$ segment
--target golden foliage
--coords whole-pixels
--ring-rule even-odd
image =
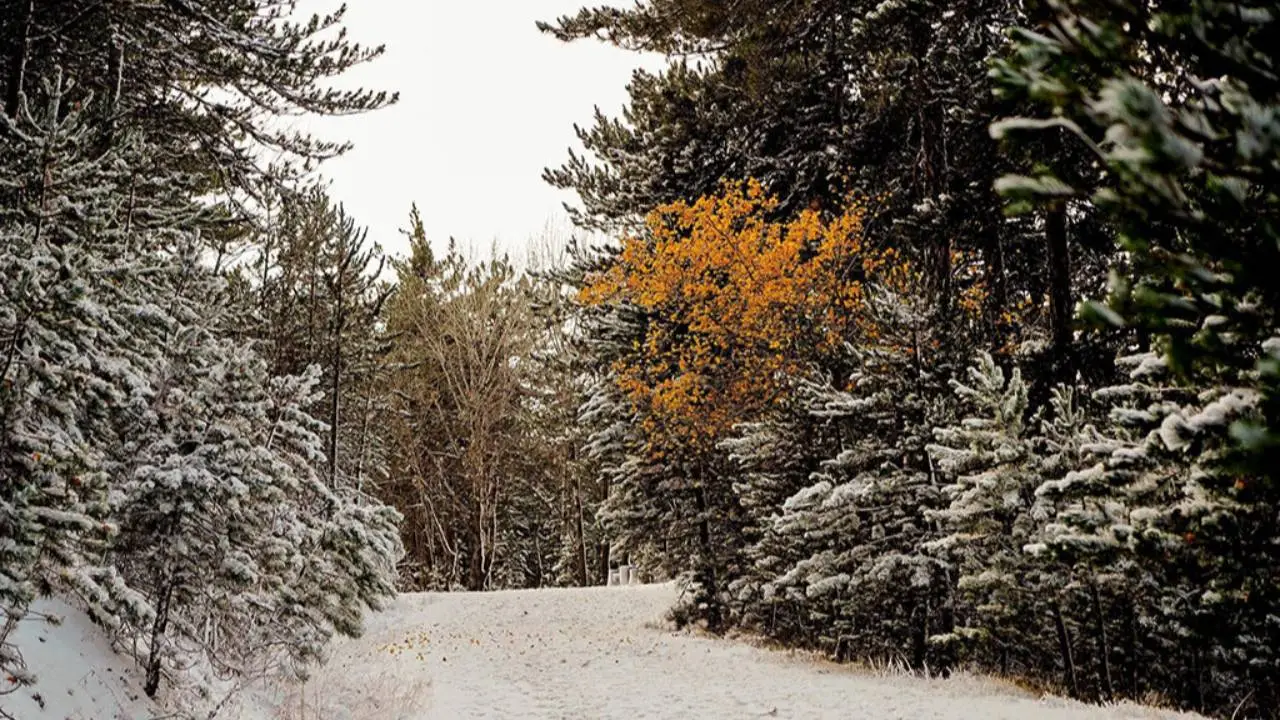
[[[619,257],[608,270],[589,278],[578,299],[588,306],[627,301],[645,310],[651,319],[644,338],[615,368],[619,385],[642,410],[649,431],[660,430],[696,447],[707,448],[737,423],[752,418],[779,398],[783,376],[840,350],[845,343],[877,342],[878,330],[865,311],[865,282],[904,287],[910,280],[909,264],[893,250],[868,248],[864,236],[865,202],[853,198],[837,216],[828,218],[810,209],[787,221],[773,220],[779,202],[765,193],[757,181],[725,183],[720,194],[662,206],[648,216],[646,234],[625,239]]]

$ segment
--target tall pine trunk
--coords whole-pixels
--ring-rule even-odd
[[[722,615],[719,603],[719,591],[713,552],[709,516],[709,506],[703,481],[703,473],[699,467],[698,483],[695,490],[695,507],[697,514],[698,556],[696,560],[695,573],[702,586],[705,596],[702,600],[707,608],[705,618],[709,631],[718,632],[722,627]]]
[[[169,612],[173,591],[173,582],[166,582],[157,601],[151,632],[150,644],[144,686],[144,692],[149,697],[154,697],[158,689],[161,677],[163,640],[169,620]]]
[[[1070,636],[1060,605],[1055,605],[1052,613],[1062,658],[1066,685],[1072,697],[1078,698],[1080,695]]]
[[[331,359],[332,367],[332,378],[330,390],[329,435],[327,439],[327,448],[329,467],[329,482],[330,488],[336,489],[338,485],[338,442],[340,415],[340,404],[342,371],[342,334],[344,329],[345,313],[340,303],[335,312],[337,316],[333,350]]]
[[[1069,369],[1071,357],[1073,304],[1072,300],[1070,258],[1068,237],[1066,205],[1059,203],[1047,210],[1045,230],[1049,253],[1049,268],[1050,302],[1053,346],[1057,371],[1064,373]]]
[[[1099,677],[1102,687],[1103,699],[1110,700],[1114,697],[1114,692],[1110,662],[1110,647],[1100,595],[1096,582],[1091,580],[1089,586],[1093,612],[1096,624],[1097,643],[1099,666]]]

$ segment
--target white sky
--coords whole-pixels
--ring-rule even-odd
[[[370,238],[397,255],[407,246],[398,230],[406,226],[411,203],[417,203],[433,246],[440,247],[451,235],[465,246],[486,249],[492,243],[522,260],[527,241],[552,225],[569,227],[561,203],[575,200],[572,193],[555,190],[540,179],[543,168],[562,164],[570,146],[578,147],[572,124],[589,125],[596,104],[612,116],[623,106],[632,69],[642,64],[654,68],[656,60],[591,41],[564,43],[536,31],[535,20],[552,20],[600,0],[356,0],[350,3],[346,24],[351,38],[363,44],[388,46],[383,58],[353,71],[340,83],[400,91],[400,102],[380,112],[347,118],[331,118],[309,124],[321,137],[354,141],[354,151],[325,165],[322,173],[332,180],[332,194],[360,224],[370,227]],[[299,15],[336,8],[337,0],[301,0]]]

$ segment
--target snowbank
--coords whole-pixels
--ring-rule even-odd
[[[101,629],[93,624],[84,613],[59,600],[43,599],[33,604],[33,613],[21,622],[11,639],[22,653],[29,671],[37,676],[37,684],[0,695],[0,709],[18,720],[141,720],[162,716],[162,710],[143,695],[141,678],[134,663],[130,659],[115,653]],[[0,694],[15,687],[7,677],[0,680]],[[49,617],[62,620],[59,625],[49,621]]]

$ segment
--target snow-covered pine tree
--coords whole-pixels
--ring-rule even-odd
[[[575,420],[581,440],[579,451],[597,498],[591,529],[598,543],[591,573],[600,584],[607,580],[610,566],[624,560],[637,566],[649,577],[669,577],[680,570],[680,560],[667,550],[662,525],[664,509],[649,490],[662,470],[646,453],[637,424],[637,411],[618,386],[613,364],[632,350],[644,333],[646,317],[641,309],[627,303],[587,305],[575,301],[570,312],[574,329],[574,351],[580,358],[578,372],[582,374],[583,394]],[[557,277],[576,297],[592,273],[602,272],[616,258],[617,249],[588,247],[577,243],[570,246],[570,263]]]
[[[610,566],[624,559],[639,566],[653,577],[668,577],[672,570],[669,559],[664,557],[661,536],[653,532],[657,509],[651,507],[642,489],[642,475],[648,463],[641,456],[642,442],[634,425],[635,411],[618,388],[615,378],[607,369],[595,368],[585,397],[578,411],[577,421],[584,435],[581,452],[599,490],[599,499],[593,521],[600,541],[597,574],[601,583],[607,578]]]
[[[132,453],[136,463],[116,499],[122,532],[114,548],[127,580],[149,597],[154,612],[141,629],[145,645],[146,694],[155,695],[161,679],[162,663],[174,653],[177,638],[196,634],[193,613],[227,613],[228,606],[246,600],[265,574],[259,563],[275,559],[260,557],[260,542],[271,534],[275,508],[285,504],[285,493],[296,492],[287,478],[276,478],[264,470],[266,449],[258,445],[267,424],[265,388],[257,383],[266,379],[255,358],[243,351],[209,342],[200,331],[184,327],[185,332],[174,338],[174,348],[153,403],[155,422]],[[201,351],[231,354],[225,358],[201,357]],[[219,636],[225,632],[220,621],[211,628]]]
[[[1059,519],[1068,517],[1072,510],[1059,504],[1064,499],[1059,490],[1068,486],[1067,478],[1084,466],[1085,448],[1097,442],[1100,436],[1088,420],[1076,389],[1063,385],[1051,387],[1047,418],[1038,415],[1039,431],[1034,438],[1034,461],[1031,468],[1040,478],[1034,501],[1029,511],[1034,530],[1023,550],[1031,555],[1024,569],[1027,585],[1040,594],[1040,608],[1046,608],[1056,642],[1057,663],[1050,661],[1053,651],[1047,652],[1042,662],[1028,666],[1027,672],[1043,675],[1048,682],[1060,681],[1071,695],[1080,697],[1082,693],[1082,677],[1076,645],[1082,632],[1077,619],[1089,614],[1076,608],[1088,600],[1083,597],[1090,583],[1080,581],[1078,568],[1055,553],[1047,552],[1047,541],[1054,537]],[[1027,618],[1033,623],[1041,621],[1041,616]]]
[[[1280,301],[1277,174],[1280,145],[1275,142],[1280,93],[1275,52],[1277,4],[1194,1],[1159,8],[1131,0],[1102,4],[1081,0],[1054,3],[1044,24],[1054,31],[1019,30],[1009,57],[994,72],[1003,93],[1040,104],[1039,118],[1015,118],[992,125],[993,135],[1060,133],[1089,152],[1072,164],[1043,157],[1035,177],[1005,177],[998,188],[1016,202],[1098,208],[1116,232],[1115,241],[1126,253],[1127,272],[1113,272],[1107,302],[1086,306],[1088,316],[1104,325],[1138,333],[1159,355],[1142,359],[1102,435],[1117,442],[1096,467],[1073,475],[1072,489],[1089,479],[1109,501],[1074,519],[1110,529],[1082,534],[1077,550],[1105,550],[1120,532],[1138,570],[1125,591],[1145,603],[1133,634],[1154,642],[1129,661],[1135,675],[1188,706],[1235,715],[1273,715],[1277,706],[1274,655],[1263,647],[1275,631],[1252,620],[1275,615],[1276,553],[1260,550],[1274,543],[1280,418],[1273,350]],[[1214,636],[1205,631],[1211,621],[1222,623]],[[1167,368],[1173,371],[1169,380],[1154,380]]]
[[[1023,548],[1035,532],[1030,513],[1038,478],[1031,465],[1032,446],[1026,432],[1027,388],[1017,367],[1007,376],[988,353],[981,353],[968,373],[967,382],[951,381],[956,395],[975,413],[950,426],[938,428],[927,451],[950,482],[942,488],[949,502],[929,516],[940,524],[943,535],[927,544],[927,549],[955,569],[957,586],[956,608],[957,622],[953,632],[933,637],[935,643],[960,641],[961,646],[974,645],[982,656],[982,646],[988,643],[1006,671],[1012,655],[1024,650],[1024,613],[1033,605],[1036,588],[1027,586]]]
[[[1058,607],[1074,648],[1081,694],[1094,697],[1139,696],[1152,689],[1198,707],[1223,707],[1228,699],[1256,695],[1275,671],[1274,630],[1256,612],[1274,601],[1271,565],[1251,549],[1273,542],[1275,505],[1245,465],[1236,464],[1231,427],[1256,418],[1261,395],[1247,387],[1179,385],[1162,353],[1148,351],[1120,357],[1116,365],[1127,373],[1123,382],[1094,391],[1094,399],[1108,412],[1097,428],[1078,420],[1075,440],[1063,440],[1062,460],[1079,453],[1075,471],[1068,464],[1048,463],[1035,508],[1042,527],[1027,550],[1055,568],[1062,582]]]
[[[385,439],[379,432],[387,409],[382,389],[386,380],[385,356],[390,344],[381,329],[383,308],[393,288],[380,277],[386,262],[380,247],[368,241],[368,233],[319,185],[298,192],[275,188],[264,191],[267,197],[261,229],[255,233],[253,261],[234,270],[237,299],[244,307],[239,333],[257,340],[260,353],[269,361],[272,374],[302,374],[312,363],[322,368],[322,392],[311,412],[326,421],[325,451],[330,463],[324,474],[332,487],[347,485],[366,489],[383,480],[387,471]]]
[[[848,348],[845,377],[813,377],[800,380],[793,401],[798,415],[769,433],[802,429],[779,447],[803,444],[795,470],[808,467],[808,475],[774,508],[753,510],[754,516],[769,523],[762,537],[746,552],[752,563],[734,585],[744,623],[782,641],[825,648],[837,657],[896,661],[915,668],[946,666],[948,659],[927,644],[928,636],[950,628],[948,600],[951,582],[942,563],[922,552],[923,543],[937,536],[925,513],[940,506],[939,482],[925,450],[934,425],[948,417],[953,403],[946,391],[947,356],[931,353],[937,327],[919,297],[868,286],[868,302],[878,322],[877,342],[858,348]],[[762,478],[770,496],[789,482],[787,472]],[[761,450],[780,442],[765,435]]]
[[[1280,506],[1274,485],[1257,472],[1247,449],[1243,449],[1232,439],[1232,429],[1246,423],[1263,425],[1261,406],[1263,397],[1250,378],[1240,378],[1237,385],[1228,376],[1211,385],[1173,387],[1188,396],[1183,402],[1151,405],[1147,410],[1158,425],[1134,451],[1161,459],[1144,473],[1126,478],[1125,489],[1135,553],[1159,584],[1160,604],[1155,610],[1163,635],[1184,654],[1186,665],[1172,667],[1168,685],[1181,688],[1183,701],[1200,708],[1227,707],[1253,696],[1260,707],[1275,707],[1280,698],[1275,689],[1280,679],[1280,629],[1268,617],[1280,603],[1275,577],[1280,576],[1280,562],[1261,549],[1280,542],[1276,519]],[[1167,369],[1163,356],[1147,358],[1149,367]]]
[[[275,118],[300,114],[347,115],[381,108],[395,101],[394,93],[332,87],[330,80],[381,55],[382,49],[354,43],[344,27],[346,9],[301,17],[295,4],[255,0],[193,0],[175,5],[138,6],[92,0],[68,0],[57,4],[2,0],[0,36],[8,69],[0,75],[6,114],[22,94],[37,95],[42,79],[61,67],[77,87],[67,96],[68,106],[94,103],[95,122],[104,130],[104,144],[123,131],[142,131],[157,150],[137,164],[140,175],[158,179],[179,172],[200,175],[228,196],[252,191],[259,180],[289,184],[313,172],[316,163],[345,152],[350,143],[321,139],[274,122]],[[268,154],[275,161],[269,166],[261,160]]]
[[[805,395],[813,422],[827,425],[829,458],[821,461],[805,487],[786,500],[770,530],[751,553],[758,558],[753,570],[761,584],[756,617],[769,617],[769,630],[779,637],[822,647],[841,659],[866,658],[902,662],[913,668],[935,663],[924,640],[942,622],[948,584],[941,564],[921,552],[922,544],[933,536],[924,512],[938,506],[939,494],[926,467],[923,451],[927,428],[914,426],[911,414],[898,414],[904,406],[920,402],[919,395],[893,393],[898,377],[878,377],[870,373],[854,376],[854,388],[845,391],[828,384],[811,384]]]
[[[354,637],[362,632],[364,611],[381,609],[385,601],[394,596],[398,577],[396,568],[404,553],[400,532],[401,514],[355,486],[329,487],[322,470],[326,467],[322,441],[328,428],[310,413],[322,382],[314,369],[302,375],[265,378],[269,424],[263,429],[271,471],[278,484],[289,483],[297,490],[283,505],[274,509],[277,519],[272,535],[264,540],[286,554],[278,555],[283,585],[264,584],[265,601],[255,609],[245,636],[259,639],[260,647],[286,647],[286,655],[296,662],[295,670],[305,673],[305,663],[317,659],[334,633]]]
[[[128,584],[149,599],[150,615],[130,618],[145,650],[146,693],[155,694],[165,666],[184,653],[201,652],[223,673],[244,673],[251,659],[293,660],[298,668],[318,657],[332,633],[359,634],[362,611],[394,593],[394,567],[400,553],[395,512],[328,487],[322,481],[324,425],[307,413],[316,396],[317,372],[301,378],[270,378],[264,361],[248,350],[212,336],[207,328],[184,326],[176,331],[168,361],[158,379],[151,424],[129,448],[133,462],[115,500],[121,530],[112,553]]]
[[[788,499],[807,485],[824,449],[830,446],[831,438],[820,438],[821,424],[812,422],[801,407],[789,412],[755,422],[745,423],[735,428],[735,435],[720,442],[719,446],[737,466],[733,486],[741,504],[744,516],[743,541],[746,545],[739,576],[729,580],[730,611],[736,624],[767,633],[777,632],[776,619],[771,604],[761,600],[762,584],[786,569],[779,568],[779,552],[766,542]]]
[[[103,544],[114,530],[107,508],[111,460],[121,441],[121,430],[145,411],[151,393],[150,378],[165,352],[161,337],[170,320],[166,293],[173,278],[164,239],[150,230],[158,225],[176,225],[198,213],[168,200],[190,185],[178,174],[155,186],[135,178],[131,170],[143,152],[136,139],[122,138],[106,152],[96,152],[101,134],[85,120],[93,115],[87,107],[65,110],[63,81],[56,75],[41,94],[43,108],[21,95],[14,116],[0,118],[0,154],[4,163],[0,228],[5,238],[0,251],[0,394],[0,532],[7,540],[0,551],[0,604],[9,618],[20,614],[35,592],[48,592],[56,585],[95,597],[104,591],[99,582],[116,585],[113,575],[98,566]]]

